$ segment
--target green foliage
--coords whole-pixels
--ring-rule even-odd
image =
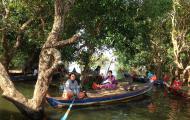
[[[155,64],[155,59],[159,60],[160,59],[168,60],[167,54],[166,50],[170,47],[171,47],[170,40],[170,31],[168,23],[166,22],[168,18],[167,17],[168,12],[170,12],[171,6],[171,1],[169,0],[147,1],[149,0],[142,1],[138,1],[130,0],[127,5],[130,5],[125,7],[128,9],[126,10],[124,18],[125,18],[123,25],[118,25],[114,27],[117,29],[121,29],[116,33],[112,32],[114,33],[121,37],[117,37],[113,38],[112,36],[112,39],[116,40],[113,42],[115,48],[117,52],[119,63],[118,67],[124,66],[128,69],[133,66],[137,67],[140,66],[144,65]],[[122,16],[117,19],[119,20],[122,19]]]
[[[62,57],[63,61],[76,61],[82,65],[89,65],[91,68],[101,64],[106,64],[107,58],[101,56],[102,53],[95,55],[99,51],[114,48],[116,52],[115,53],[118,59],[118,68],[123,67],[129,69],[134,66],[139,67],[137,66],[155,64],[161,61],[163,65],[162,68],[166,70],[172,65],[174,64],[171,40],[170,36],[171,26],[170,16],[172,7],[172,0],[86,0],[77,0],[74,6],[66,17],[65,21],[64,30],[62,34],[62,38],[68,38],[74,34],[81,28],[85,28],[85,35],[76,43],[61,49]],[[0,20],[0,26],[6,28],[8,32],[7,36],[10,48],[15,42],[17,33],[20,26],[29,19],[34,18],[32,23],[23,34],[23,46],[18,50],[21,51],[16,56],[12,62],[13,66],[19,66],[23,63],[25,58],[28,57],[32,47],[36,47],[36,49],[40,49],[45,41],[48,34],[51,29],[54,11],[53,0],[42,0],[38,1],[28,0],[11,1],[8,5],[10,9],[10,16],[6,23]],[[179,8],[179,16],[189,15],[189,10],[186,4],[182,4]],[[4,12],[2,3],[0,5],[0,13]],[[190,35],[188,30],[186,40],[190,41]],[[182,53],[181,58],[185,59],[189,56]],[[79,42],[82,43],[83,48],[79,48]],[[0,46],[0,53],[3,52],[2,46]],[[184,18],[186,21],[190,20],[189,18]],[[186,23],[185,28],[190,26]],[[1,33],[0,37],[2,37]]]
[[[28,57],[27,54],[21,53],[23,52],[19,52],[14,56],[13,60],[12,60],[9,68],[12,69],[21,69],[23,67],[23,63],[25,63],[25,59]]]
[[[54,13],[53,6],[54,1],[50,0],[42,0],[38,1],[28,0],[27,1],[19,0],[16,1],[14,0],[10,1],[7,1],[6,5],[0,4],[1,8],[0,11],[3,15],[5,13],[5,9],[3,8],[7,7],[9,10],[9,14],[7,18],[3,20],[0,20],[0,27],[1,25],[4,30],[6,30],[6,38],[8,41],[8,47],[11,49],[14,45],[16,41],[18,35],[21,34],[21,47],[17,50],[19,51],[23,51],[18,53],[19,55],[20,56],[16,55],[13,57],[12,65],[10,66],[15,66],[19,67],[22,66],[26,59],[26,55],[28,58],[32,54],[31,50],[32,48],[39,49],[40,49],[44,42],[45,42],[47,35],[50,31]],[[33,19],[31,24],[27,26],[26,30],[22,33],[18,33],[20,28],[25,22],[29,20],[29,19]],[[1,56],[4,51],[3,47],[2,49],[2,44],[0,44],[1,51],[0,52]],[[0,34],[0,37],[2,37],[2,34]],[[44,14],[44,13],[48,13],[49,14]]]

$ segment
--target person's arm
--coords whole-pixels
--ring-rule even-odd
[[[112,79],[114,82],[116,79],[114,75]]]
[[[65,84],[64,91],[72,91],[70,88],[70,80],[67,80]]]
[[[103,80],[101,84],[111,83],[110,78],[109,80],[109,76],[106,76]]]
[[[103,78],[104,81],[108,79],[108,76],[106,76],[104,77]]]
[[[80,86],[79,86],[77,81],[75,79],[74,88],[74,94],[78,95],[80,91]]]
[[[116,80],[115,76],[112,76],[111,81],[112,85],[113,84],[117,81]]]
[[[103,81],[102,84],[110,83],[112,82],[108,79],[107,79]]]

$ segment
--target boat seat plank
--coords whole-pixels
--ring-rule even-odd
[[[118,85],[117,89],[112,90],[104,89],[96,90],[92,90],[87,92],[87,96],[91,98],[98,97],[111,96],[116,95],[123,94],[127,92],[132,92],[130,91],[126,91],[124,87],[128,84],[121,83],[119,84]],[[141,86],[135,84],[131,84],[134,85],[138,86],[138,89],[141,89],[143,87]],[[146,86],[142,86],[144,87]]]

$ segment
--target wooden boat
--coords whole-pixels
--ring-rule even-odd
[[[164,81],[162,80],[156,80],[153,82],[155,86],[159,86],[163,87],[164,85]]]
[[[35,76],[31,74],[27,75],[22,75],[12,76],[9,78],[13,81],[28,81],[37,80],[37,76]]]
[[[129,91],[125,89],[125,84],[120,84],[118,88],[115,90],[96,90],[87,92],[87,97],[83,99],[76,99],[73,104],[73,106],[87,106],[91,105],[106,104],[122,101],[130,100],[138,97],[146,93],[152,89],[152,83],[146,83],[142,85],[136,85],[136,90],[129,90]],[[72,102],[72,100],[64,100],[60,98],[62,97],[48,97],[46,98],[48,102],[51,106],[57,108],[55,107],[61,108],[59,107],[69,106]]]
[[[135,77],[134,76],[133,81],[137,82],[146,83],[150,81],[148,78],[140,77]]]
[[[137,77],[132,79],[134,80],[132,81],[144,83],[150,82],[149,78],[139,77]],[[154,80],[153,83],[154,86],[159,86],[163,87],[164,85],[163,81],[164,82],[163,80]]]
[[[163,82],[165,86],[166,91],[171,94],[175,96],[176,96],[189,99],[190,98],[190,94],[189,96],[188,92],[189,91],[188,88],[183,87],[179,90],[177,90],[171,87],[168,83],[164,82]]]

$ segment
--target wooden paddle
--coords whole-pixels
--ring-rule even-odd
[[[71,104],[70,103],[69,107],[63,117],[62,116],[60,120],[66,120],[68,116],[69,112],[70,112],[74,102],[76,97],[74,97]]]

